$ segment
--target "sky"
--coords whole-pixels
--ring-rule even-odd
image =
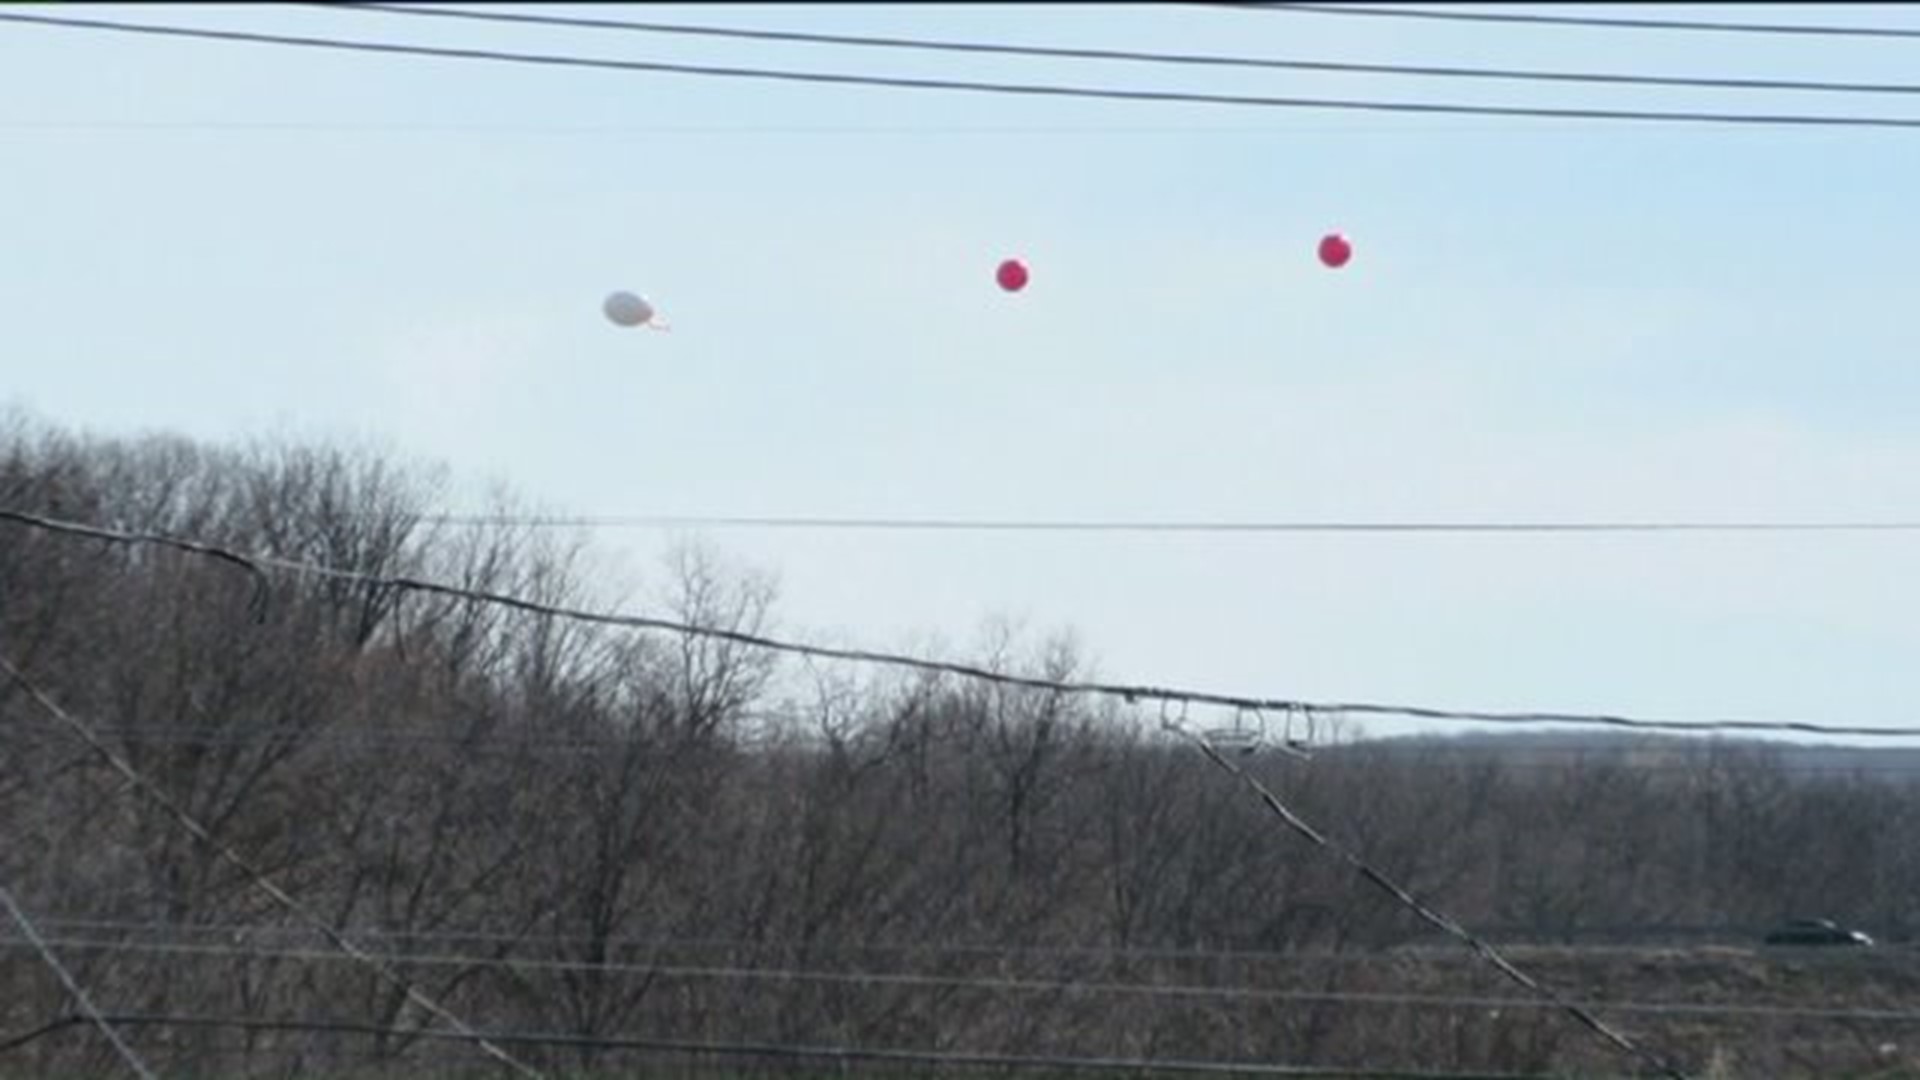
[[[0,306],[7,332],[0,401],[87,432],[370,441],[458,476],[457,512],[498,482],[538,510],[569,514],[1212,521],[1920,520],[1918,130],[1590,122],[1018,97],[527,66],[0,23]],[[623,528],[598,530],[594,544],[650,588],[671,545],[695,542],[779,582],[773,629],[792,639],[969,656],[1003,622],[1031,643],[1068,633],[1099,678],[1267,697],[1708,719],[1911,725],[1920,677],[1920,536],[1910,533],[1500,535],[953,533]],[[1910,81],[1920,41],[1502,26],[1189,5],[549,5],[540,14],[1027,44],[1362,62],[1888,82]],[[1916,95],[1593,87],[955,55],[493,24],[295,5],[5,5],[0,12],[689,64],[1238,94],[1573,107],[1920,116]],[[1669,5],[1660,17],[1920,27],[1909,5]],[[674,325],[670,334],[616,328],[598,310],[616,288],[647,294]],[[1350,236],[1355,259],[1335,272],[1313,258],[1321,234]],[[1002,293],[992,271],[1007,256],[1029,263],[1030,287]]]

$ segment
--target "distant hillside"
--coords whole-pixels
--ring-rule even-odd
[[[1357,742],[1353,748],[1391,755],[1397,760],[1425,755],[1456,762],[1495,760],[1507,765],[1612,764],[1674,768],[1703,768],[1735,761],[1769,764],[1797,777],[1818,776],[1875,778],[1902,783],[1920,779],[1920,746],[1891,746],[1870,744],[1804,743],[1747,738],[1682,736],[1627,732],[1560,729],[1551,731],[1480,732],[1391,737]]]
[[[574,541],[543,530],[439,528],[431,478],[371,455],[297,446],[228,450],[171,438],[105,441],[8,426],[0,416],[0,507],[354,570],[387,584],[269,573],[265,582],[201,554],[80,539],[13,521],[0,527],[0,652],[21,685],[0,692],[0,881],[21,910],[0,926],[0,1032],[23,1033],[0,1062],[0,1077],[104,1075],[101,1043],[60,1025],[75,997],[31,940],[36,925],[85,988],[112,1009],[155,1019],[143,1043],[159,1076],[312,1076],[352,1051],[356,1077],[421,1076],[421,1016],[394,982],[314,935],[315,919],[378,952],[408,981],[486,1031],[565,1033],[521,1050],[556,1076],[615,1066],[611,1047],[638,1034],[715,1045],[990,1047],[1051,1056],[1370,1063],[1389,1070],[1595,1075],[1613,1056],[1550,1010],[1503,1005],[1515,989],[1409,909],[1406,896],[1504,946],[1572,996],[1630,995],[1787,1008],[1883,1007],[1913,994],[1912,949],[1812,961],[1756,948],[1766,929],[1789,917],[1828,917],[1892,944],[1920,940],[1920,785],[1863,781],[1920,777],[1920,751],[1561,731],[1386,739],[1233,757],[1234,774],[1116,703],[957,679],[804,668],[745,645],[772,620],[772,590],[691,554],[665,567],[652,609],[701,633],[639,632],[391,585],[397,576],[576,606],[604,584]],[[1811,1016],[1661,1011],[1628,1018],[1660,1029],[1681,1060],[1741,1076],[1861,1076],[1881,1045]],[[1055,681],[1086,677],[1071,649],[1007,647],[967,663]],[[1323,844],[1286,825],[1244,779],[1254,778]]]

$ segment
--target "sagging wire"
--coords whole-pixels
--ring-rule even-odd
[[[416,1005],[463,1035],[471,1036],[480,1049],[527,1080],[546,1080],[544,1075],[483,1036],[373,953],[361,948],[311,909],[292,896],[232,847],[222,841],[154,781],[121,756],[84,722],[60,705],[7,658],[0,655],[0,673],[8,677],[48,716],[76,735],[134,787],[160,807],[186,831],[247,877],[251,883],[283,909],[312,925],[334,947],[364,965]]]
[[[122,1038],[112,1023],[108,1021],[78,981],[66,967],[7,888],[0,884],[0,907],[4,907],[24,936],[78,1005],[81,1017],[100,1031],[132,1072],[143,1080],[158,1080],[156,1075]],[[0,1045],[0,1050],[7,1050],[31,1040],[42,1032],[33,1032],[22,1038],[10,1039]]]
[[[372,574],[271,556],[250,556],[208,544],[149,533],[129,533],[0,508],[0,520],[53,532],[126,544],[156,544],[215,558],[259,575],[267,567],[292,574],[395,590],[425,593],[478,604],[490,604],[530,614],[590,624],[656,631],[721,640],[791,655],[899,667],[996,684],[1057,693],[1117,697],[1130,704],[1155,701],[1328,715],[1389,716],[1449,723],[1580,725],[1649,731],[1798,733],[1883,738],[1920,738],[1920,726],[1837,725],[1800,721],[1716,720],[1700,721],[1656,720],[1613,715],[1548,712],[1498,712],[1359,702],[1313,703],[1294,699],[1262,698],[1183,688],[1073,681],[1014,674],[971,664],[876,651],[791,642],[753,633],[648,616],[593,611],[416,578]]]
[[[1691,1080],[1688,1073],[1604,1022],[1585,1006],[1562,996],[1521,969],[1491,945],[1448,916],[1431,907],[1357,853],[1335,841],[1300,816],[1260,780],[1222,753],[1214,741],[1186,725],[1187,708],[1183,702],[1178,719],[1172,719],[1163,706],[1159,716],[1163,730],[1193,743],[1211,762],[1245,784],[1286,827],[1336,858],[1427,923],[1459,941],[1508,978],[1565,1013],[1623,1053],[1637,1058],[1671,1080]]]

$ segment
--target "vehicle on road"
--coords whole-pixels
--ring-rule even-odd
[[[1845,928],[1828,919],[1792,919],[1767,934],[1763,940],[1766,945],[1850,946],[1865,947],[1874,945],[1873,939],[1865,933]]]

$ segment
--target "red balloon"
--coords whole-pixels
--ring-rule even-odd
[[[1318,248],[1319,259],[1327,267],[1337,269],[1347,264],[1352,255],[1352,245],[1341,233],[1329,233],[1320,240]]]
[[[1029,272],[1024,263],[1017,259],[1007,259],[999,264],[996,274],[996,281],[1002,289],[1009,292],[1018,292],[1028,284]]]

